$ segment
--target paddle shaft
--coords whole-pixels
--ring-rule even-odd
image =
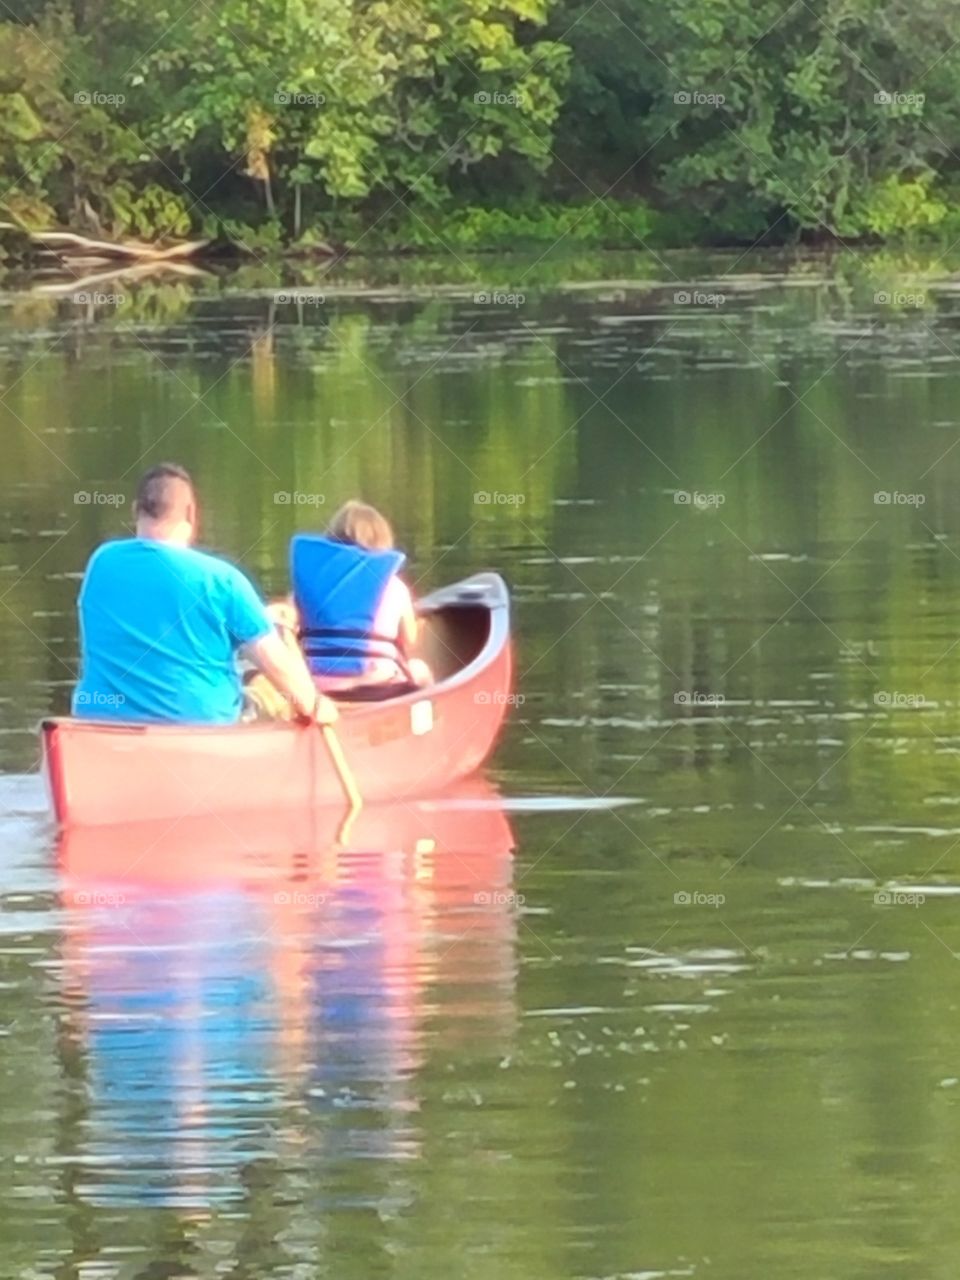
[[[332,725],[322,725],[321,729],[328,751],[338,776],[346,798],[352,809],[358,809],[363,804],[362,797],[351,769],[346,759],[338,736]]]

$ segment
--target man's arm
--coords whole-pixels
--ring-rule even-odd
[[[331,724],[339,717],[336,705],[318,691],[305,661],[299,651],[286,644],[275,630],[243,646],[243,653],[291,703],[299,715],[322,724]]]
[[[299,716],[324,724],[331,724],[339,717],[334,702],[319,693],[299,647],[294,643],[287,643],[277,630],[270,613],[248,579],[238,570],[229,565],[227,572],[227,596],[225,611],[229,632],[240,651],[275,687],[289,702]]]

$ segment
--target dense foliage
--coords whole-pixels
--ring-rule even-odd
[[[561,240],[601,243],[782,240],[795,236],[881,237],[953,226],[954,189],[960,187],[960,8],[935,0],[740,0],[283,0],[159,0],[13,0],[0,13],[0,216],[32,226],[63,222],[93,230],[153,236],[257,226],[262,239],[344,237],[364,247],[394,243],[450,248]]]

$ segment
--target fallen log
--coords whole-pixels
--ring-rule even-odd
[[[60,262],[88,266],[120,262],[157,264],[198,260],[229,259],[246,255],[250,252],[242,245],[224,236],[158,245],[140,241],[111,241],[93,238],[67,231],[30,232],[8,223],[0,223],[0,258],[19,263],[54,259]]]
[[[72,232],[38,232],[31,235],[34,243],[65,257],[81,256],[87,259],[96,258],[109,260],[120,259],[155,262],[177,260],[198,256],[214,242],[208,239],[183,242],[160,248],[154,245],[138,241],[112,242],[92,239]]]

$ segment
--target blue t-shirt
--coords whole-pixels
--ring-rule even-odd
[[[91,556],[78,599],[82,674],[73,697],[73,714],[81,718],[127,721],[220,724],[237,722],[242,708],[242,688],[234,657],[239,647],[267,635],[273,627],[263,602],[245,575],[229,563],[195,549],[135,538],[105,543]]]

